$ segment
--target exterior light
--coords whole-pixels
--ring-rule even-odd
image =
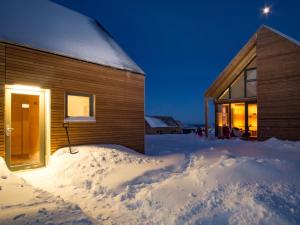
[[[17,90],[30,91],[41,91],[41,88],[40,87],[32,86],[16,85],[6,85],[6,88]]]

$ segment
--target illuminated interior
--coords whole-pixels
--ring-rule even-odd
[[[89,117],[90,115],[90,97],[88,96],[82,96],[68,95],[67,98],[68,98],[67,103],[68,101],[68,117]]]
[[[222,127],[223,126],[229,126],[229,104],[224,104],[217,106],[219,107],[218,112],[218,126]]]
[[[13,93],[11,97],[11,125],[13,128],[13,132],[11,132],[11,165],[30,164],[36,164],[40,163],[40,144],[39,117],[39,96],[37,95],[17,94]]]
[[[235,104],[231,104],[231,127],[234,128],[238,128],[244,131],[245,131],[245,104],[243,103],[233,103]]]
[[[6,151],[8,162],[10,167],[16,169],[21,169],[42,166],[48,161],[46,156],[50,154],[50,90],[46,89],[41,89],[40,87],[17,85],[5,85],[5,115]]]
[[[248,125],[251,138],[252,137],[257,137],[257,104],[248,104]]]

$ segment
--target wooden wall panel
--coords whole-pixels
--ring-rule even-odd
[[[4,143],[4,91],[5,73],[5,45],[1,43],[0,44],[0,102],[3,104],[0,104],[0,156],[4,157],[5,152]]]
[[[300,140],[300,46],[266,28],[262,28],[258,34],[257,39],[257,59],[258,83],[257,90],[258,114],[259,138],[264,139],[272,137],[282,138],[280,139]]]
[[[7,45],[6,50],[6,84],[17,84],[37,86],[51,90],[51,151],[53,152],[67,144],[67,139],[64,128],[62,127],[64,120],[64,99],[65,91],[71,91],[96,94],[96,123],[70,123],[69,131],[71,143],[75,145],[80,144],[116,144],[123,145],[136,150],[140,152],[144,152],[144,76],[130,72],[115,69],[73,59],[26,48],[11,45]]]

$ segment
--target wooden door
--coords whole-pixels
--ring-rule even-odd
[[[40,99],[39,101],[40,96],[36,95],[19,94],[13,93],[11,95],[11,142],[10,146],[11,160],[11,166],[34,164],[40,164],[41,160],[40,137]]]

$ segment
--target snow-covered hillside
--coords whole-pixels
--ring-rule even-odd
[[[53,199],[58,198],[57,204],[64,209],[60,213],[65,214],[67,219],[74,219],[72,210],[77,209],[74,217],[75,224],[214,224],[300,224],[300,143],[272,139],[265,142],[248,142],[237,140],[212,140],[199,137],[192,135],[162,135],[146,137],[146,151],[149,156],[141,155],[123,147],[110,145],[74,147],[79,153],[71,156],[66,149],[61,149],[52,156],[50,164],[47,168],[16,173],[12,175],[8,170],[4,176],[11,176],[21,181],[34,190],[38,190]],[[37,213],[32,215],[37,216],[42,206],[48,213],[53,205],[43,197],[39,201],[45,203],[41,206],[32,201],[23,200],[22,195],[18,195],[18,204],[8,202],[17,198],[11,197],[2,200],[1,193],[12,184],[1,180],[0,199],[0,225],[5,218],[5,224],[17,224],[17,221],[26,221],[28,215],[25,210],[21,202],[33,202],[25,209]],[[11,207],[18,211],[17,213],[3,214],[3,210]],[[34,200],[36,191],[25,195]],[[0,173],[1,177],[5,167],[2,162]],[[25,214],[14,221],[17,214]]]

